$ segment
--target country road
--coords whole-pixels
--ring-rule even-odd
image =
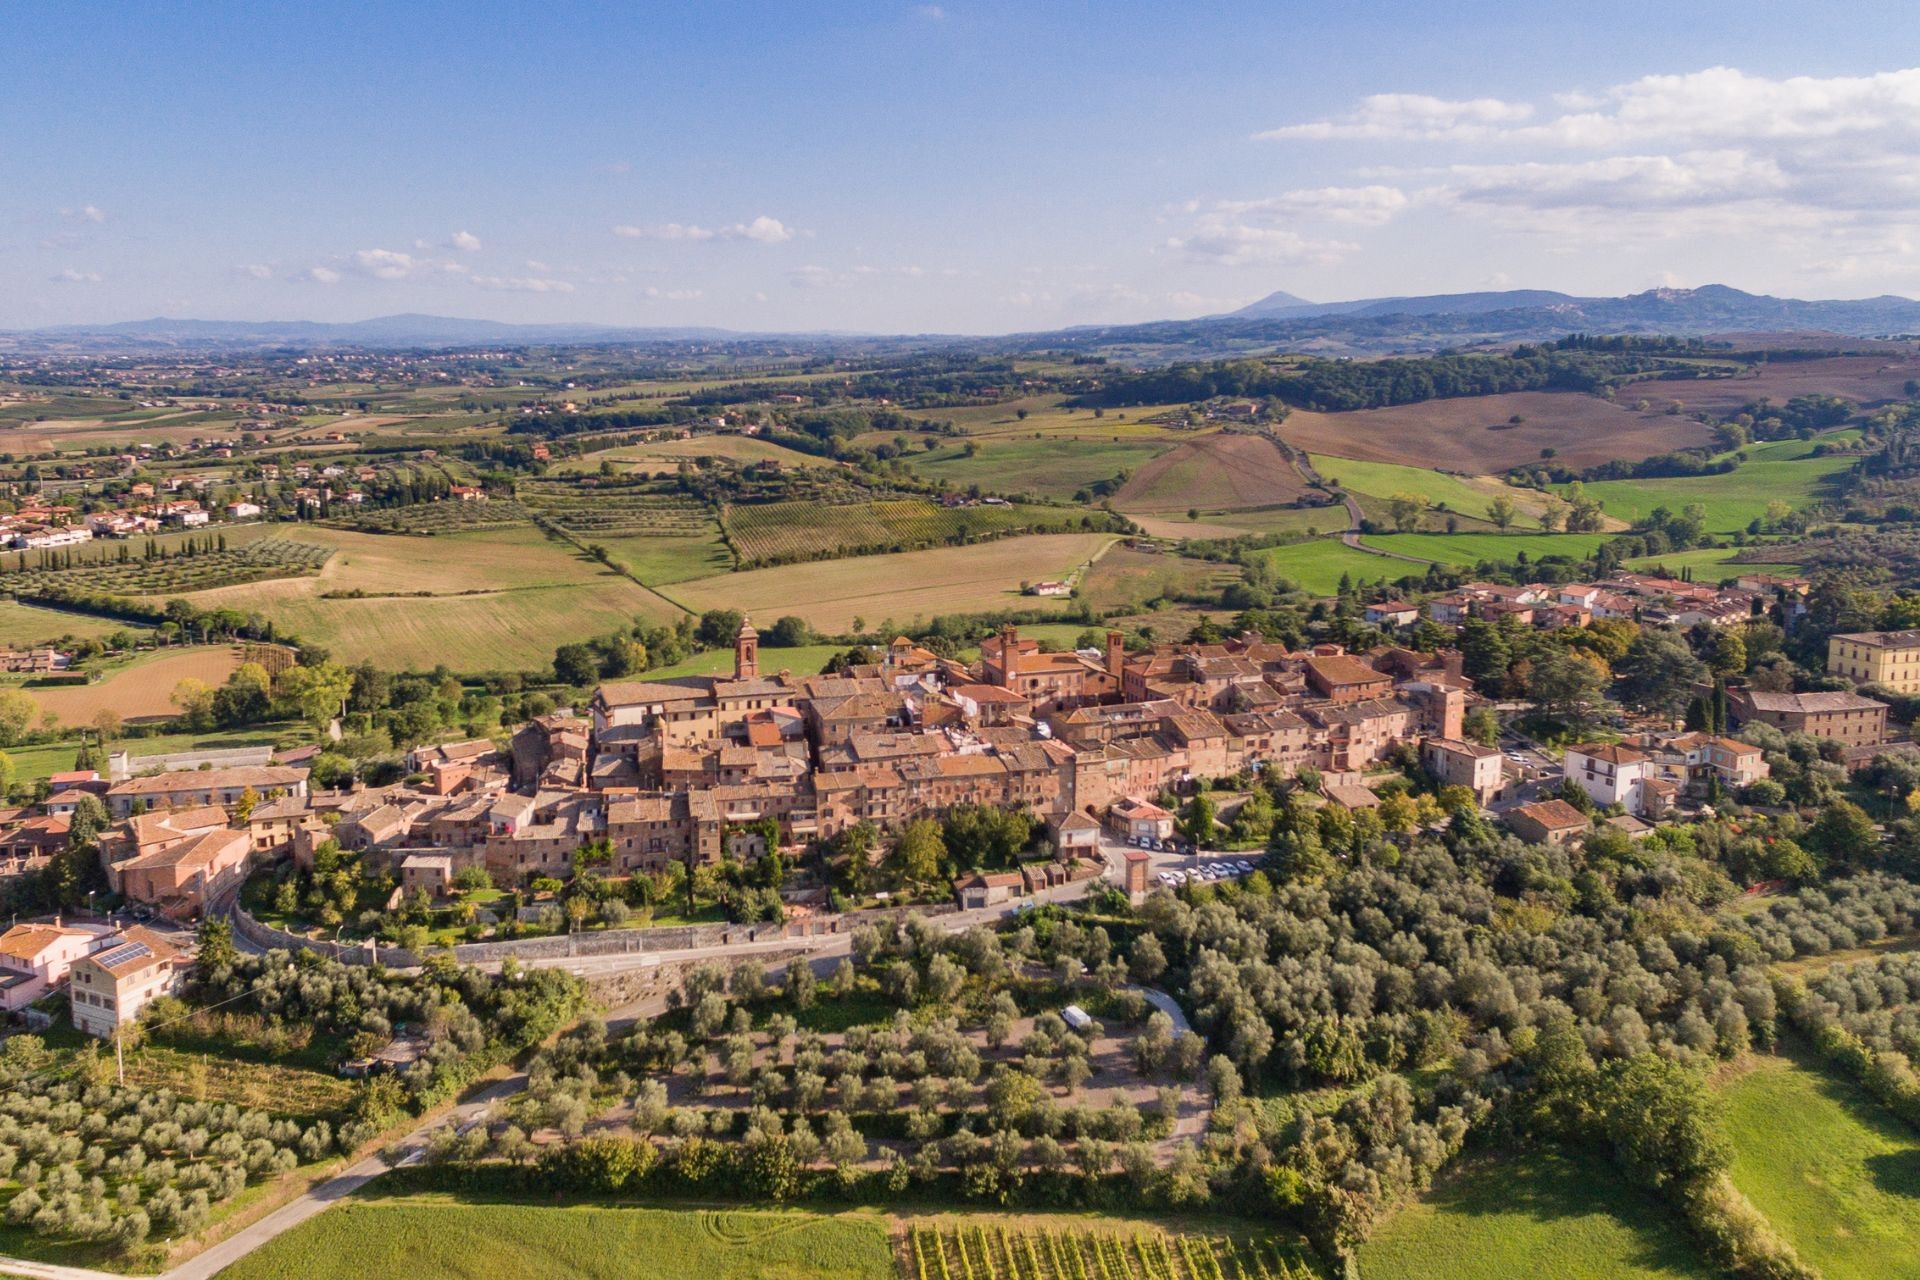
[[[378,1179],[389,1168],[379,1155],[367,1157],[162,1275],[157,1280],[210,1280],[225,1268]],[[581,977],[654,967],[665,961],[736,959],[760,953],[805,951],[817,976],[828,977],[852,948],[850,931],[804,938],[778,938],[673,951],[637,952],[599,956],[538,958],[523,962],[529,967],[562,967]],[[402,1164],[418,1159],[431,1132],[451,1124],[462,1131],[486,1120],[496,1105],[526,1087],[526,1075],[520,1072],[482,1088],[450,1112],[425,1122],[389,1146],[404,1150]],[[1047,890],[1030,899],[930,918],[950,934],[1001,920],[1032,904],[1078,901],[1115,874],[1124,846],[1103,844],[1108,869],[1102,875]],[[0,1272],[46,1280],[131,1280],[117,1273],[54,1265],[0,1256]],[[658,991],[605,1012],[610,1029],[623,1029],[667,1010],[667,993]],[[1157,1007],[1168,1009],[1180,1029],[1186,1020],[1169,998],[1148,993]],[[245,943],[236,930],[235,944],[254,954],[261,950]],[[212,905],[215,914],[225,915],[232,899]],[[478,967],[497,971],[498,963]]]
[[[1362,540],[1362,526],[1365,518],[1363,510],[1350,492],[1341,489],[1340,496],[1348,517],[1348,528],[1339,535],[1344,545],[1360,552],[1385,558],[1390,558],[1430,567],[1434,561],[1387,550],[1366,544]],[[1330,489],[1331,485],[1321,475],[1304,453],[1289,448],[1289,456],[1298,472],[1308,484],[1319,488]]]

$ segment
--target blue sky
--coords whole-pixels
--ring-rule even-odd
[[[352,319],[404,311],[501,318],[771,329],[982,332],[1206,314],[1282,289],[1315,299],[1521,286],[1604,294],[1715,281],[1801,297],[1920,293],[1919,16],[1914,5],[1671,4],[1214,4],[632,4],[62,4],[9,4],[0,55],[0,328],[149,317]]]

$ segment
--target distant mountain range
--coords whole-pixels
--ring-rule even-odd
[[[1367,318],[1546,314],[1561,328],[1590,328],[1613,332],[1641,331],[1649,327],[1661,332],[1824,330],[1861,336],[1920,329],[1920,302],[1893,294],[1858,300],[1799,300],[1752,294],[1720,284],[1688,289],[1660,288],[1622,297],[1581,297],[1548,290],[1516,290],[1420,296],[1397,296],[1318,304],[1279,291],[1219,319],[1311,319],[1337,316]]]
[[[1289,350],[1351,355],[1409,352],[1546,339],[1577,331],[1612,334],[1827,334],[1858,338],[1920,333],[1920,301],[1892,295],[1856,300],[1799,300],[1752,294],[1720,284],[1688,289],[1655,289],[1623,297],[1581,297],[1545,289],[1373,298],[1318,304],[1281,291],[1227,314],[1190,319],[977,337],[945,335],[757,334],[702,327],[653,328],[574,324],[520,324],[413,314],[387,316],[357,322],[150,320],[0,333],[0,350],[20,352],[181,349],[346,348],[392,349],[546,345],[774,344],[818,350],[935,348],[1007,353],[1047,350],[1081,351],[1149,362]]]

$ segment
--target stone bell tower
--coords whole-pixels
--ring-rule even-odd
[[[750,680],[758,678],[758,637],[749,620],[744,617],[735,641],[735,660],[734,671],[736,680]]]

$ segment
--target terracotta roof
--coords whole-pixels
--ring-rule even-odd
[[[162,794],[185,790],[214,790],[252,787],[258,790],[296,785],[305,782],[308,776],[307,769],[272,766],[246,766],[223,769],[176,771],[127,780],[113,786],[110,793],[116,796]]]
[[[1565,754],[1569,756],[1576,754],[1589,758],[1617,765],[1639,763],[1649,759],[1645,754],[1623,745],[1590,743],[1566,747]]]
[[[1510,816],[1523,816],[1532,820],[1549,830],[1562,830],[1590,825],[1587,816],[1568,802],[1560,799],[1552,799],[1518,807],[1510,811]]]
[[[64,938],[93,936],[89,931],[41,923],[15,925],[0,936],[0,955],[31,962],[49,948]]]

